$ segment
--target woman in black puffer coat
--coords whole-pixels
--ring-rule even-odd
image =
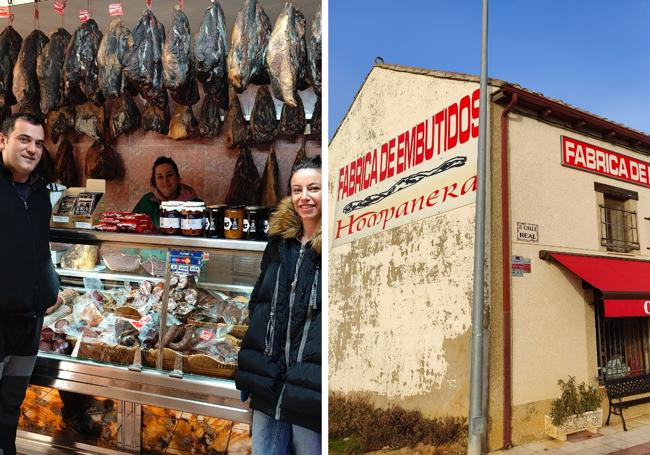
[[[321,227],[322,207],[321,160],[320,156],[304,160],[293,168],[290,181],[291,195],[280,202],[270,222],[269,241],[262,260],[261,273],[250,299],[250,326],[241,346],[238,369],[235,377],[237,388],[250,395],[250,405],[253,410],[252,437],[253,455],[296,454],[316,455],[321,453]]]

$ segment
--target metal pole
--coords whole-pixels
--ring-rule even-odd
[[[470,407],[469,422],[468,455],[479,455],[484,454],[482,444],[486,428],[483,412],[483,355],[484,341],[483,337],[484,293],[484,274],[486,211],[486,165],[487,113],[487,41],[488,19],[488,0],[483,0],[482,23],[482,38],[480,84],[479,138],[478,143],[477,183],[477,198],[476,205],[475,228],[474,270],[472,314],[471,366],[470,387]]]

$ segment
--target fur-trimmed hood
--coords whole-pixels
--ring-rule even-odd
[[[300,240],[302,233],[302,223],[300,218],[293,206],[291,196],[283,198],[278,204],[276,210],[273,214],[269,223],[269,236],[277,236],[286,239],[296,239]],[[311,240],[311,247],[317,254],[321,255],[322,245],[322,228],[319,227],[315,233]]]

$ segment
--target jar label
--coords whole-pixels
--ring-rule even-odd
[[[228,217],[224,217],[224,230],[227,231],[232,229],[232,222],[230,218]]]
[[[244,233],[249,232],[249,228],[250,224],[248,219],[244,219],[243,222],[243,231]]]
[[[203,229],[203,218],[198,218],[194,219],[183,219],[181,222],[181,229],[184,230],[199,230]]]
[[[161,216],[160,221],[160,228],[163,229],[176,229],[180,228],[180,219],[178,218],[173,218],[175,217],[169,218],[166,217],[162,218]]]
[[[264,233],[267,234],[268,234],[269,228],[269,222],[268,220],[264,220]]]
[[[256,228],[256,221],[254,220],[250,220],[249,233],[256,233],[257,229]]]

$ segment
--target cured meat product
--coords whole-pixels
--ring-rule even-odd
[[[22,44],[22,38],[12,26],[7,26],[0,34],[0,111],[15,104],[16,100],[13,93],[13,70],[17,60]]]
[[[102,39],[97,52],[98,80],[100,89],[106,98],[117,98],[122,94],[123,86],[123,79],[122,72],[125,53],[133,46],[133,40],[130,30],[122,23],[119,17],[110,22],[108,33]]]
[[[17,101],[19,111],[32,113],[41,116],[40,105],[40,89],[36,73],[37,59],[43,48],[47,44],[49,40],[45,34],[39,30],[34,30],[27,36],[23,42],[15,65],[13,71],[13,93]]]
[[[306,122],[304,108],[300,95],[295,97],[296,103],[296,107],[292,107],[285,103],[283,104],[279,127],[279,133],[284,135],[293,137],[304,133]]]
[[[125,173],[124,164],[121,158],[110,146],[97,140],[86,152],[85,161],[85,174],[87,178],[92,178],[108,180],[121,180]]]
[[[322,75],[321,71],[322,49],[321,11],[320,6],[319,9],[312,21],[311,28],[312,34],[309,45],[309,56],[310,75],[311,83],[315,92],[319,96],[321,96],[321,79]]]
[[[0,125],[3,123],[7,116],[11,114],[11,107],[7,106],[3,108],[0,108]]]
[[[170,116],[169,107],[167,104],[162,108],[158,107],[152,102],[147,101],[145,104],[142,116],[142,128],[147,131],[153,131],[162,134],[167,134],[169,130]]]
[[[46,147],[43,147],[41,159],[37,167],[37,174],[44,178],[46,182],[51,183],[56,181],[57,174],[56,171],[56,163],[55,163]]]
[[[202,137],[211,138],[217,136],[221,127],[220,113],[219,108],[219,101],[216,94],[206,93],[204,99],[201,109],[199,119],[199,132]]]
[[[132,32],[133,46],[125,53],[123,73],[127,79],[138,91],[144,98],[152,102],[159,108],[166,108],[168,101],[167,93],[163,83],[162,56],[162,50],[165,39],[165,29],[163,24],[159,23],[151,10],[147,9],[138,21]]]
[[[177,103],[187,106],[192,106],[199,101],[198,85],[194,61],[189,21],[184,12],[177,6],[174,11],[171,32],[164,44],[162,58],[164,82],[172,97]]]
[[[233,206],[234,205],[258,205],[259,197],[260,178],[249,148],[244,145],[240,150],[226,198],[226,204]]]
[[[67,139],[64,139],[59,146],[56,155],[56,169],[59,181],[68,188],[79,186],[79,180],[72,145]]]
[[[47,127],[50,138],[53,143],[57,143],[61,134],[65,133],[68,130],[74,128],[74,124],[75,116],[73,108],[65,106],[57,110],[50,111],[47,116]]]
[[[75,117],[74,126],[76,131],[81,134],[84,134],[96,140],[102,139],[104,132],[105,113],[104,113],[104,105],[97,105],[90,101],[75,107]]]
[[[297,153],[293,163],[292,165],[292,169],[294,169],[298,164],[307,159],[307,157],[305,149],[306,140],[306,136],[303,136],[302,143],[300,148]]]
[[[297,103],[295,99],[298,89],[306,88],[305,80],[306,68],[305,19],[301,12],[297,11],[293,3],[287,2],[282,13],[278,17],[269,41],[266,57],[266,63],[274,96],[292,107],[296,107]]]
[[[205,93],[215,94],[220,92],[224,86],[227,86],[227,34],[224,14],[222,9],[218,2],[214,2],[205,12],[203,18],[199,31],[195,36],[194,50],[194,54],[196,62],[197,76],[203,87]]]
[[[63,68],[66,49],[72,36],[64,28],[60,28],[51,34],[49,40],[38,57],[36,71],[39,84],[40,94],[40,107],[43,114],[47,114],[51,111],[61,106],[64,102],[63,92],[64,87]]]
[[[279,174],[279,169],[274,149],[276,147],[271,147],[262,178],[260,188],[260,204],[265,207],[271,207],[275,206],[282,196],[282,192],[280,191]]]
[[[141,121],[141,116],[136,104],[128,90],[124,90],[120,97],[112,101],[110,109],[109,120],[109,128],[111,137],[114,139],[124,133],[139,128]]]
[[[235,90],[240,93],[244,91],[250,83],[261,84],[268,83],[268,76],[265,66],[264,58],[271,34],[271,27],[270,20],[257,0],[245,0],[244,5],[238,14],[232,32],[231,47],[228,57],[228,77]]]
[[[248,135],[247,128],[239,100],[234,90],[230,90],[229,107],[226,113],[224,121],[225,139],[226,146],[229,148],[234,148],[243,146],[246,143]]]
[[[321,99],[322,98],[318,97],[313,110],[312,116],[310,122],[310,134],[312,139],[320,141],[322,133],[321,132],[321,118],[322,114],[321,107]]]
[[[252,140],[256,142],[265,143],[272,142],[276,135],[277,131],[276,111],[274,103],[267,86],[261,86],[257,91],[254,105],[250,117],[250,132]]]
[[[83,103],[87,100],[91,101],[98,105],[103,103],[103,96],[99,89],[97,59],[97,54],[102,38],[102,34],[93,18],[80,25],[73,35],[66,51],[64,67],[64,91],[67,102],[74,105]]]
[[[191,106],[178,105],[172,118],[170,123],[168,137],[175,140],[180,140],[189,138],[195,130],[197,125],[197,121],[193,113]]]

